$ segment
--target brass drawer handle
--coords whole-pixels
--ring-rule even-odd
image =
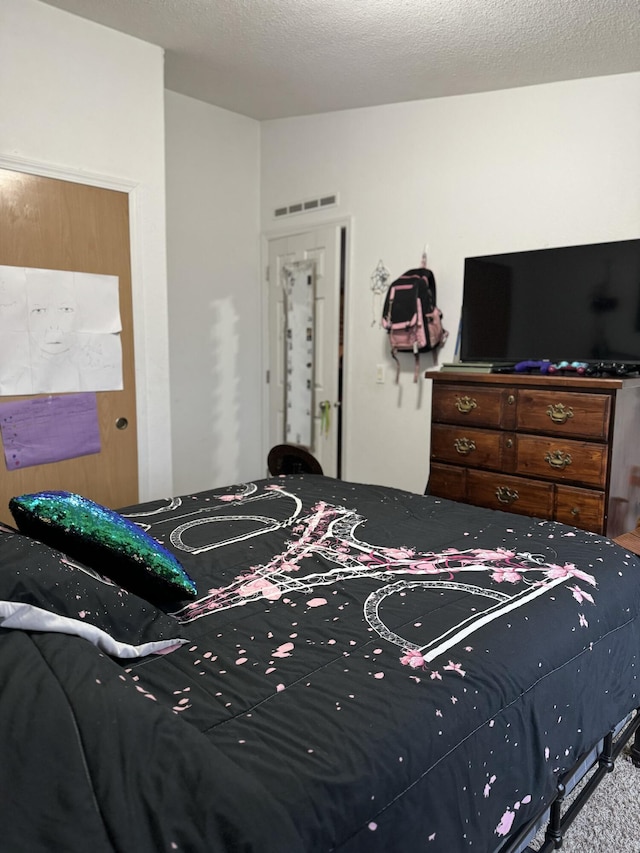
[[[519,499],[519,494],[517,490],[513,490],[505,486],[498,486],[495,493],[497,499],[500,503],[507,504],[511,504]]]
[[[553,423],[560,424],[566,423],[566,421],[574,417],[573,409],[570,407],[566,407],[561,403],[557,404],[550,404],[547,409],[546,413],[550,418]]]
[[[580,515],[580,508],[578,507],[574,507],[570,510],[570,514],[574,517],[576,517]]]
[[[572,458],[570,454],[558,449],[550,452],[547,452],[544,458],[547,463],[552,467],[556,469],[563,469],[572,463]]]
[[[476,400],[468,396],[457,397],[455,405],[459,412],[465,414],[469,413],[474,410],[478,406]]]
[[[472,451],[476,450],[476,446],[473,440],[464,437],[455,440],[454,443],[455,450],[461,455],[467,455]]]

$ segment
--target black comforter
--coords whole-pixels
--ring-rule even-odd
[[[0,850],[4,853],[103,853],[232,853],[386,853],[496,851],[551,799],[558,777],[638,703],[640,562],[607,539],[560,525],[382,488],[308,476],[277,478],[122,510],[174,553],[199,587],[198,599],[165,607],[179,622],[178,635],[190,641],[172,652],[128,662],[113,659],[82,638],[44,632],[0,630]]]

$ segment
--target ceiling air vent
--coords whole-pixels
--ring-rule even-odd
[[[290,204],[290,205],[279,207],[274,210],[274,218],[280,218],[298,214],[337,206],[338,202],[338,194],[328,195]]]

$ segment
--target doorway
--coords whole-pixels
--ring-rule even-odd
[[[285,284],[291,269],[303,264],[313,265],[313,373],[310,409],[311,427],[308,448],[322,466],[324,474],[334,477],[341,477],[344,461],[342,437],[345,425],[343,406],[344,381],[346,266],[349,225],[345,222],[338,222],[267,238],[268,265],[267,270],[267,354],[269,367],[267,374],[268,447],[286,442],[287,400],[287,341]]]

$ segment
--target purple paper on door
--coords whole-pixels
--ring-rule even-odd
[[[96,393],[80,393],[67,395],[40,397],[24,401],[0,403],[0,426],[7,469],[12,470],[98,453],[101,449]]]

